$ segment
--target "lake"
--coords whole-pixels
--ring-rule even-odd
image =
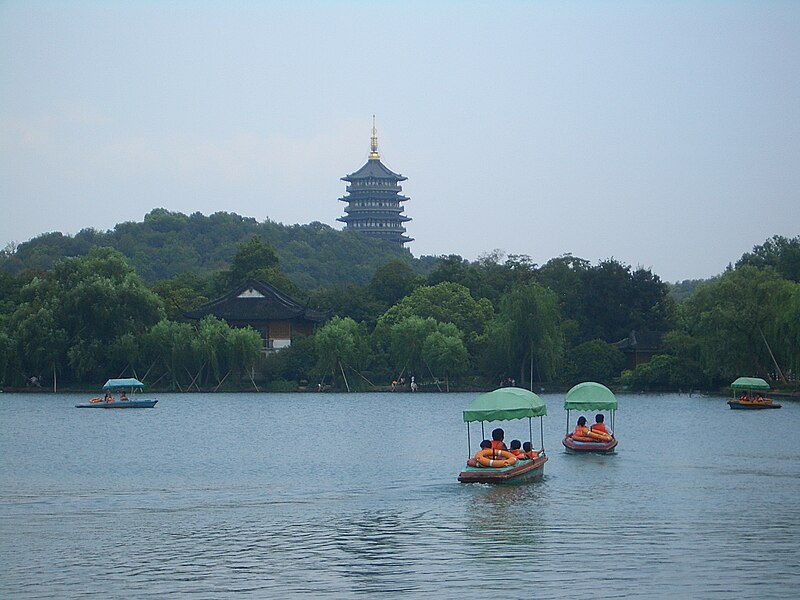
[[[614,426],[620,443],[615,455],[567,455],[560,441],[567,427],[562,395],[542,394],[550,413],[544,419],[544,442],[549,458],[542,481],[507,487],[457,483],[457,476],[467,457],[467,429],[460,412],[476,394],[151,394],[160,401],[154,409],[110,410],[74,409],[90,395],[4,394],[0,396],[0,597],[7,598],[229,598],[359,598],[375,596],[426,598],[560,598],[574,594],[595,598],[775,598],[796,595],[800,579],[800,402],[783,401],[781,410],[732,411],[721,397],[676,395],[620,395]],[[527,438],[528,420],[503,423],[507,440]],[[471,425],[472,452],[480,442],[480,426]]]

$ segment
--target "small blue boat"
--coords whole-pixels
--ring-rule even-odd
[[[775,402],[771,399],[762,396],[760,392],[766,392],[771,389],[770,385],[763,379],[754,377],[738,377],[730,386],[734,393],[741,390],[741,394],[738,398],[734,395],[733,399],[727,402],[731,409],[746,410],[774,409],[781,408],[781,404]]]
[[[105,397],[95,397],[84,403],[76,404],[76,408],[93,408],[112,409],[135,408],[153,408],[158,400],[132,399],[128,398],[126,391],[130,390],[131,394],[144,388],[144,384],[133,377],[123,379],[109,379],[105,384],[102,389],[106,392]],[[119,392],[119,397],[115,399],[112,392]]]

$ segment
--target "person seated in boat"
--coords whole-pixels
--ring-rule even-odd
[[[475,460],[481,452],[486,449],[490,449],[492,447],[492,443],[491,441],[487,439],[488,440],[482,440],[480,444],[480,448],[473,457]]]
[[[765,400],[761,394],[758,394],[754,400],[753,401],[757,403],[761,403],[765,402]]]
[[[120,395],[120,401],[128,401],[129,399],[125,391],[122,391]]]
[[[527,458],[526,457],[522,449],[522,444],[520,440],[515,439],[510,442],[510,451],[516,458],[521,459]]]
[[[750,400],[746,392],[739,397],[739,401],[743,401],[746,402]]]
[[[606,426],[604,422],[604,415],[600,413],[596,415],[595,420],[595,424],[591,426],[591,430],[596,432],[608,434],[608,435],[612,435],[612,433]]]
[[[480,448],[481,450],[488,449],[492,448],[492,444],[491,440],[485,439],[486,440],[482,440],[480,444]]]
[[[586,436],[590,428],[586,425],[587,421],[584,416],[580,416],[577,421],[577,423],[574,431],[573,436]]]
[[[504,430],[501,428],[497,428],[492,431],[492,440],[491,445],[492,449],[509,450],[504,442]]]
[[[109,403],[114,401],[114,400],[111,394],[107,391],[104,398],[104,401]]]
[[[532,460],[538,457],[539,453],[535,450],[534,450],[530,441],[527,441],[523,443],[522,447],[525,457]]]
[[[491,441],[487,439],[488,440],[482,440],[480,444],[480,448],[472,457],[468,459],[467,464],[468,467],[476,467],[480,465],[477,460],[482,451],[486,450],[491,448]]]

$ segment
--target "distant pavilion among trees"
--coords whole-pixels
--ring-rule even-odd
[[[309,335],[313,333],[315,326],[330,318],[332,312],[311,309],[297,302],[268,283],[253,280],[249,280],[241,284],[225,295],[184,314],[187,318],[199,320],[208,315],[212,315],[227,322],[230,327],[251,327],[260,333],[264,344],[264,352],[268,353],[289,347],[295,334]]]

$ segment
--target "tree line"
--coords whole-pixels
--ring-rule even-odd
[[[487,389],[513,379],[519,386],[565,387],[586,379],[633,389],[717,389],[740,375],[757,375],[791,387],[800,366],[800,238],[773,237],[746,254],[717,278],[698,284],[678,303],[667,285],[648,269],[633,268],[612,258],[593,263],[567,254],[537,266],[526,256],[489,252],[473,263],[455,255],[430,258],[422,265],[394,247],[387,250],[364,283],[348,279],[311,287],[299,284],[283,266],[287,251],[256,231],[240,240],[227,260],[200,257],[194,262],[217,267],[185,270],[156,278],[160,253],[152,255],[148,281],[135,265],[146,260],[145,253],[133,259],[118,248],[92,244],[79,253],[56,258],[47,266],[26,266],[22,245],[0,262],[0,386],[15,388],[32,385],[88,388],[115,376],[135,376],[158,388],[177,390],[296,389],[300,387],[363,390],[388,387],[391,381],[414,378],[425,389]],[[258,332],[234,328],[210,316],[199,322],[186,320],[182,313],[222,294],[249,277],[266,281],[313,308],[332,309],[334,316],[310,337],[296,337],[289,348],[263,356]],[[615,345],[633,330],[661,335],[661,351],[650,361],[626,372],[624,353]],[[169,231],[169,223],[185,219],[172,213],[154,211],[146,218]],[[331,236],[330,246],[352,244],[351,236]],[[330,263],[329,270],[343,273],[347,268]],[[226,227],[242,218],[223,217]],[[330,255],[347,253],[330,248]]]

